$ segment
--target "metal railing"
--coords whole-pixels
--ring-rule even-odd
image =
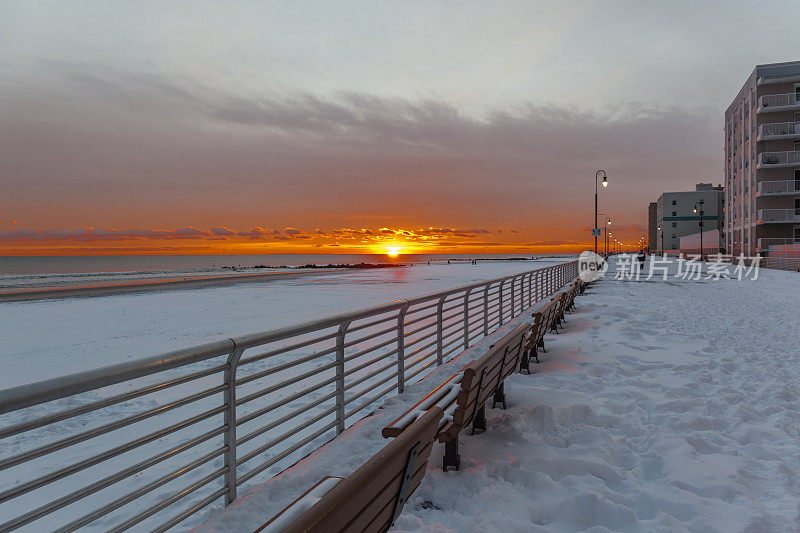
[[[789,194],[800,194],[800,180],[773,180],[758,182],[757,193],[759,196]]]
[[[800,122],[785,122],[781,123],[775,123],[763,124],[758,127],[758,137],[762,138],[779,137],[783,136],[800,135]]]
[[[794,244],[800,244],[800,238],[793,238],[758,238],[758,250],[766,250],[773,246],[789,245]]]
[[[164,531],[191,518],[194,524],[236,499],[237,488],[246,489],[282,470],[337,435],[374,409],[378,401],[416,381],[576,277],[576,260],[522,273],[291,326],[232,338],[0,391],[0,518],[0,532],[18,529],[72,531],[86,527],[115,531],[130,529]]]
[[[800,272],[800,257],[765,257],[760,260],[759,266],[765,268],[785,270]]]
[[[783,151],[781,152],[763,152],[759,154],[759,159],[758,161],[759,165],[787,166],[800,165],[800,151]]]
[[[769,108],[775,108],[795,106],[800,106],[800,93],[786,93],[784,94],[766,95],[759,97],[759,111],[765,110]]]
[[[793,209],[762,209],[758,211],[758,223],[781,223],[800,222],[800,209]]]

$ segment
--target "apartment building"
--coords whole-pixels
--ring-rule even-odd
[[[651,202],[648,207],[648,253],[655,253],[657,249],[658,222],[657,213],[657,202]]]
[[[757,65],[725,113],[725,181],[726,209],[724,221],[724,237],[729,253],[750,255],[765,254],[771,246],[780,246],[800,241],[800,61]]]
[[[722,185],[714,186],[709,183],[701,183],[696,185],[695,191],[665,192],[658,199],[656,203],[656,252],[668,252],[672,250],[680,250],[680,238],[684,236],[694,234],[700,231],[699,221],[702,213],[704,231],[716,230],[722,229],[722,219],[724,211],[724,191]]]

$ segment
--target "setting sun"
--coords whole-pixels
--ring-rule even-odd
[[[402,248],[397,246],[393,246],[391,247],[387,247],[386,250],[386,254],[392,257],[396,257],[402,253]]]

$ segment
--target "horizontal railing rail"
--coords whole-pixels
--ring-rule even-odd
[[[800,244],[800,237],[795,238],[789,237],[787,238],[758,238],[758,246],[759,250],[766,250],[774,246],[788,245],[795,244]]]
[[[759,97],[759,108],[781,107],[800,106],[800,93],[783,93],[785,94],[766,95]]]
[[[788,209],[764,209],[758,210],[758,223],[771,222],[800,222],[800,209],[794,209],[790,208]]]
[[[759,159],[758,161],[760,165],[800,165],[800,151],[783,151],[779,152],[763,152],[759,154]]]
[[[759,266],[765,268],[800,272],[800,257],[765,257],[761,258]]]
[[[234,500],[240,490],[277,473],[343,431],[375,408],[376,402],[403,389],[555,291],[577,276],[577,262],[573,261],[277,329],[232,338],[0,391],[0,532],[21,529],[73,531],[83,528],[123,531],[131,528],[164,531],[193,517],[195,522]]]
[[[796,180],[771,180],[758,182],[757,191],[758,195],[795,194],[800,194],[800,179]]]
[[[800,122],[783,122],[781,123],[771,123],[759,125],[758,132],[759,137],[775,137],[795,135],[800,135]]]

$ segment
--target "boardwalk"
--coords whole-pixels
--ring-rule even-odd
[[[800,382],[797,378],[800,280],[798,274],[761,270],[759,281],[689,281],[673,278],[649,282],[601,281],[588,295],[578,299],[579,309],[560,336],[548,335],[548,350],[533,376],[517,375],[506,384],[512,402],[507,412],[489,412],[489,432],[462,440],[462,471],[445,473],[433,468],[396,524],[397,530],[518,531],[574,531],[600,526],[617,531],[668,530],[713,531],[796,531],[800,461]]]

